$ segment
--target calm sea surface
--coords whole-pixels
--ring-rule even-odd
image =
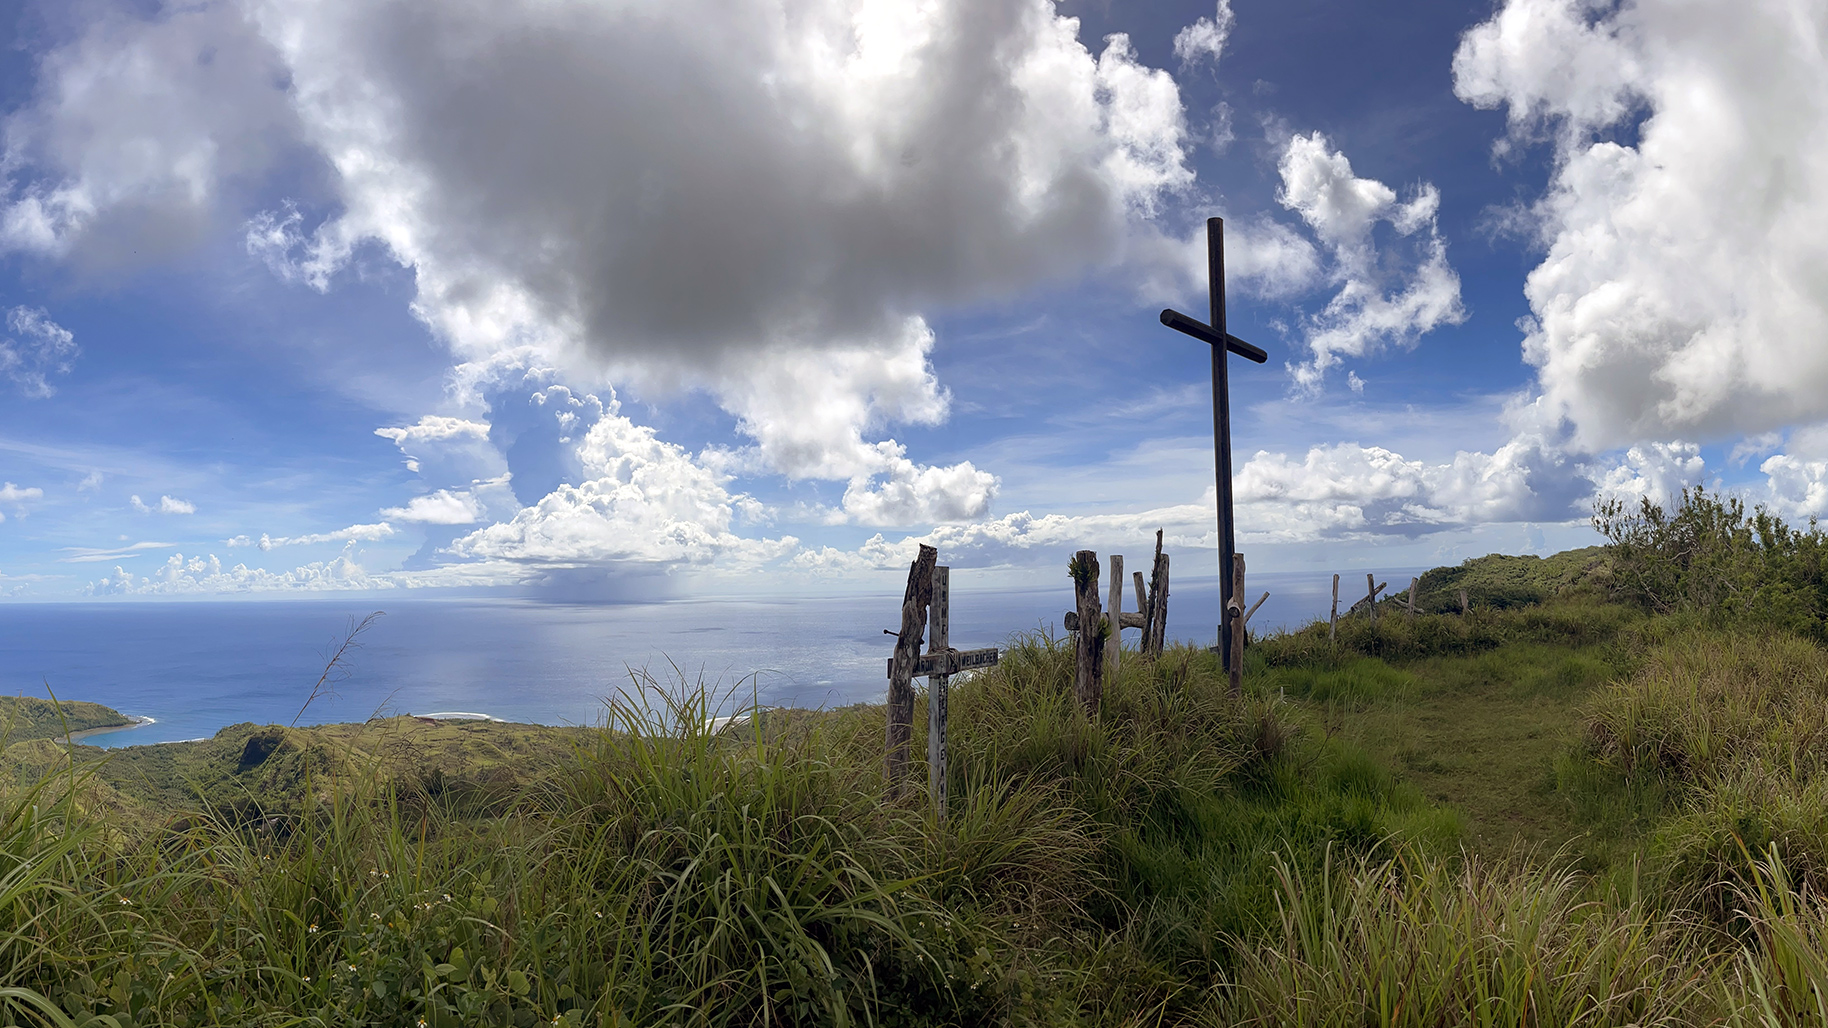
[[[875,596],[681,601],[650,604],[570,605],[533,602],[339,597],[299,602],[0,604],[0,692],[99,702],[155,723],[90,739],[93,744],[119,746],[200,738],[234,722],[289,723],[299,712],[351,621],[379,608],[386,612],[350,652],[348,677],[305,709],[299,724],[361,720],[377,713],[477,712],[508,720],[555,724],[596,724],[602,720],[605,698],[631,692],[630,670],[648,669],[662,684],[699,679],[726,687],[733,702],[826,707],[882,699],[891,640],[881,630],[899,626],[899,592]],[[974,592],[954,575],[951,640],[959,649],[1002,644],[1014,634],[1058,625],[1071,600],[1070,586],[1029,592]],[[1252,622],[1253,630],[1296,624],[1327,612],[1331,576],[1265,573],[1253,576],[1251,592],[1273,594]],[[1218,614],[1215,583],[1176,583],[1170,606],[1169,637],[1211,643]]]

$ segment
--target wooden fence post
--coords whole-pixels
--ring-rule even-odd
[[[1100,708],[1102,696],[1102,650],[1105,643],[1105,626],[1098,593],[1099,565],[1095,551],[1083,550],[1076,553],[1070,566],[1075,588],[1075,600],[1078,631],[1075,650],[1075,697],[1088,716],[1095,716]]]
[[[1141,571],[1132,572],[1138,615],[1141,619],[1142,634],[1139,643],[1139,651],[1146,656],[1148,652],[1148,644],[1152,627],[1150,619],[1150,605],[1148,601],[1146,585]]]
[[[1333,590],[1332,607],[1329,626],[1329,635],[1330,643],[1336,645],[1337,637],[1338,605],[1340,576],[1337,572],[1333,576]]]
[[[1242,602],[1245,583],[1245,560],[1242,553],[1233,553],[1233,578],[1232,597],[1226,609],[1227,626],[1231,634],[1230,661],[1228,670],[1230,691],[1234,699],[1241,697],[1241,683],[1243,654],[1245,638],[1245,616]]]
[[[928,755],[930,792],[937,822],[944,823],[947,813],[947,734],[949,674],[935,674],[929,677],[928,726]],[[932,624],[929,651],[944,658],[949,652],[949,567],[935,566],[932,574],[931,597]]]
[[[1146,630],[1148,652],[1157,659],[1162,655],[1165,645],[1165,626],[1169,588],[1169,576],[1170,562],[1169,555],[1163,552],[1163,531],[1158,528],[1149,592],[1148,626]]]
[[[1468,613],[1469,609],[1468,595],[1466,590],[1463,588],[1459,590],[1459,598],[1462,614],[1464,615]]]
[[[1376,591],[1374,580],[1374,574],[1368,573],[1367,578],[1368,593],[1367,598],[1368,616],[1371,624],[1375,625],[1377,620]]]
[[[1121,657],[1122,602],[1125,582],[1123,576],[1124,558],[1114,553],[1110,558],[1111,577],[1109,589],[1108,614],[1111,629],[1107,646],[1110,677],[1114,679],[1120,669]]]
[[[1417,587],[1419,583],[1419,579],[1413,577],[1408,593],[1407,605],[1408,609],[1408,617],[1413,618],[1415,611],[1415,595]]]
[[[937,553],[935,547],[919,545],[917,557],[912,564],[904,596],[901,625],[891,666],[885,741],[885,775],[891,791],[903,787],[911,741],[914,697],[912,682],[921,642],[925,631]]]

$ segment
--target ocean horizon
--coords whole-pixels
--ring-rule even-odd
[[[899,626],[900,594],[677,600],[647,603],[566,604],[530,600],[339,595],[301,600],[0,604],[0,692],[96,702],[151,722],[137,728],[93,736],[86,743],[114,747],[205,738],[233,723],[347,723],[391,714],[469,712],[507,720],[556,725],[600,725],[611,697],[653,703],[636,682],[644,672],[662,687],[709,685],[725,708],[750,704],[823,708],[883,700],[892,641],[882,630]],[[950,639],[959,649],[1003,645],[1022,633],[1064,634],[1060,619],[1071,603],[1071,586],[1017,590],[974,590],[954,579]],[[1271,597],[1252,620],[1252,631],[1273,631],[1325,616],[1330,598],[1331,574],[1267,572],[1252,576],[1252,601],[1266,589]],[[1176,583],[1170,598],[1169,639],[1212,643],[1218,617],[1216,581]],[[352,625],[376,609],[384,612],[347,653],[346,676],[306,705],[329,657]]]

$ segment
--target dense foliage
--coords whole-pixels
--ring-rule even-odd
[[[1598,503],[1592,523],[1608,541],[1613,587],[1621,597],[1659,613],[1695,613],[1719,622],[1760,623],[1825,641],[1824,615],[1828,613],[1828,539],[1811,518],[1806,529],[1795,528],[1760,504],[1749,512],[1740,498],[1710,493],[1698,486],[1684,492],[1670,511],[1646,497],[1633,507],[1615,498]]]
[[[104,705],[89,702],[0,696],[0,745],[45,738],[64,738],[70,735],[96,729],[130,725],[132,720]]]

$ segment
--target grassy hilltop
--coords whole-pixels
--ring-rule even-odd
[[[1184,647],[1150,663],[1128,654],[1095,719],[1070,701],[1071,649],[1052,637],[1014,639],[999,666],[960,681],[952,696],[951,820],[935,825],[920,789],[897,794],[881,781],[882,708],[771,712],[723,734],[702,729],[711,696],[682,682],[667,726],[623,709],[600,731],[391,719],[358,726],[232,726],[208,742],[102,752],[25,740],[0,756],[0,1000],[19,1023],[95,1025],[891,1024],[896,1025],[1822,1025],[1828,993],[1828,684],[1822,539],[1698,492],[1674,510],[1601,508],[1608,546],[1544,559],[1493,556],[1428,573],[1413,617],[1394,600],[1365,615],[1252,640],[1243,698],[1233,700],[1212,654]]]

